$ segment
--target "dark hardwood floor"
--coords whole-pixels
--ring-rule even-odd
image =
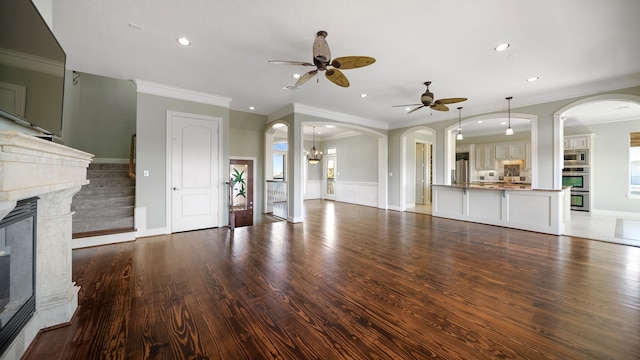
[[[575,238],[555,236],[346,204],[315,200],[305,202],[306,215],[304,224],[268,223],[238,229],[232,234],[224,228],[145,238],[132,242],[73,251],[73,278],[81,287],[78,312],[70,325],[41,333],[23,359],[472,359],[492,358],[565,359],[640,359],[640,248]]]

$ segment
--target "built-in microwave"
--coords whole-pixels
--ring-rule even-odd
[[[583,165],[589,165],[589,157],[588,150],[564,150],[564,167],[570,166]]]

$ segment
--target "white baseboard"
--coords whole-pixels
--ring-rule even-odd
[[[126,242],[131,241],[135,241],[136,237],[136,232],[128,232],[124,233],[112,234],[107,235],[103,235],[91,237],[72,239],[71,243],[72,245],[72,249],[77,249],[96,246]]]
[[[151,236],[164,235],[170,234],[170,232],[168,228],[156,228],[154,229],[148,229],[144,231],[140,231],[140,230],[136,232],[136,238],[147,237]]]
[[[393,206],[389,205],[387,209],[389,210],[398,211],[402,211],[400,207],[398,206]]]
[[[620,218],[629,219],[640,220],[640,213],[636,212],[626,212],[616,211],[602,210],[594,209],[590,212],[594,215],[606,216]]]

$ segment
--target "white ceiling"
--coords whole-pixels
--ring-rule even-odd
[[[458,118],[456,106],[463,106],[463,116],[506,111],[506,96],[513,96],[512,108],[570,97],[640,85],[640,0],[540,0],[536,1],[474,0],[398,0],[394,1],[334,0],[315,1],[299,0],[252,1],[176,0],[54,0],[53,5],[53,30],[66,52],[68,69],[122,79],[142,80],[230,98],[231,109],[269,115],[294,103],[349,116],[383,128],[396,128]],[[327,30],[332,57],[359,55],[375,57],[377,61],[370,66],[344,71],[352,86],[342,89],[321,76],[296,90],[283,90],[282,86],[295,84],[292,74],[308,71],[307,67],[269,64],[267,60],[290,60],[311,61],[313,41],[318,30]],[[422,109],[408,115],[403,108],[392,105],[418,103],[426,81],[433,81],[430,89],[436,98],[467,97],[469,101],[451,105],[451,112],[442,112]],[[192,46],[180,47],[176,40],[180,35],[192,39]],[[492,49],[505,41],[512,46],[502,53]],[[541,78],[534,83],[525,80],[533,75]]]

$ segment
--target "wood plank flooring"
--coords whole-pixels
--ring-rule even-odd
[[[640,359],[640,248],[567,237],[561,237],[372,208],[327,201],[306,201],[304,224],[270,223],[236,229],[234,233],[222,228],[145,238],[130,242],[73,251],[73,279],[81,286],[79,308],[71,325],[41,333],[23,359],[467,359],[500,358],[537,359]]]

